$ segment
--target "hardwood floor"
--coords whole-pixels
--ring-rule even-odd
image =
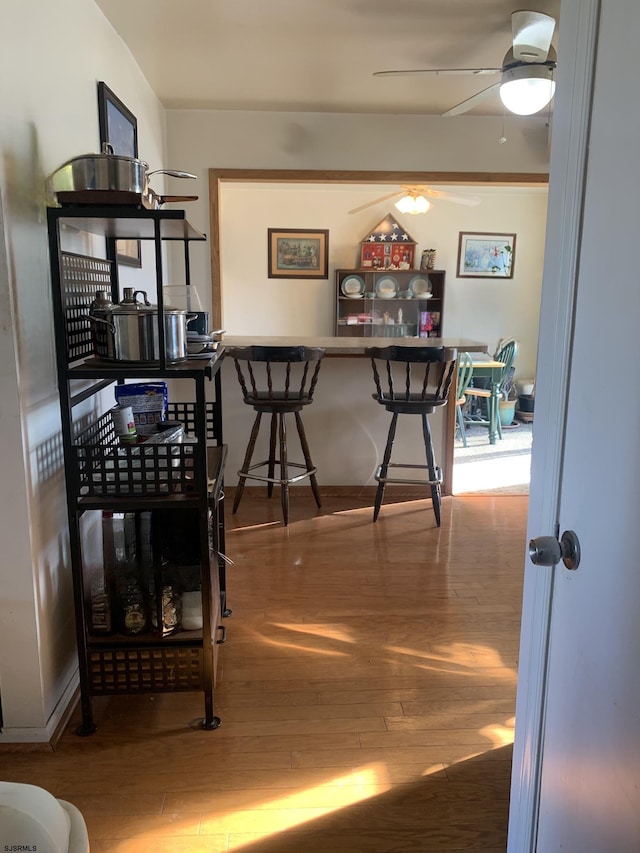
[[[97,734],[86,739],[75,736],[76,714],[53,752],[1,753],[2,778],[39,785],[80,807],[89,828],[92,853],[214,853],[232,851],[247,853],[396,853],[470,851],[497,853],[505,851],[527,501],[526,496],[444,498],[442,528],[435,528],[430,501],[386,502],[374,526],[370,501],[328,496],[319,512],[303,489],[292,494],[290,527],[281,526],[279,500],[247,495],[228,524],[227,550],[234,563],[228,570],[228,642],[221,647],[216,701],[223,726],[210,733],[197,728],[203,704],[199,693],[122,697],[96,701]]]

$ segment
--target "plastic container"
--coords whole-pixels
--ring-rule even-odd
[[[534,404],[535,398],[531,395],[520,394],[518,397],[518,407],[519,411],[527,413],[534,413]]]

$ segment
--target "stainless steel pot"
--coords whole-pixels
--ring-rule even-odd
[[[91,307],[89,317],[93,325],[95,350],[98,357],[115,361],[138,362],[157,362],[160,356],[157,306],[151,306],[144,291],[136,291],[132,288],[124,288],[122,303],[115,305],[111,304],[105,292],[100,291]],[[192,316],[185,310],[166,307],[163,313],[165,346],[165,360],[170,363],[185,361],[188,355],[187,344],[187,321]],[[144,302],[137,301],[138,294],[143,296]]]
[[[138,194],[145,197],[150,194],[149,181],[150,175],[161,174],[182,178],[197,178],[194,174],[181,171],[163,169],[150,171],[148,163],[140,159],[113,154],[113,147],[108,143],[104,143],[102,154],[89,154],[76,157],[66,162],[50,176],[50,186],[54,193],[71,191],[76,192],[92,190],[107,191],[122,191]]]

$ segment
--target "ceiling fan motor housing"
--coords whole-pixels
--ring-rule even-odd
[[[557,66],[557,54],[553,47],[550,47],[548,51],[545,55],[545,59],[538,60],[517,58],[512,47],[505,54],[502,64],[502,69],[503,73],[513,68],[538,66],[548,68],[554,70]]]

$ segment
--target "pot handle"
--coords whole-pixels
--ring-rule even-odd
[[[100,323],[106,325],[111,331],[115,336],[115,325],[111,322],[95,316],[90,314],[88,315],[82,315],[82,318],[90,321],[91,322]]]
[[[145,306],[150,306],[151,304],[148,298],[147,292],[143,290],[134,290],[132,296],[133,302],[137,302],[136,298],[138,294],[142,295]]]
[[[161,174],[173,177],[180,178],[197,179],[197,175],[187,172],[174,170],[162,169],[147,172],[147,178],[155,174]]]
[[[102,154],[110,155],[114,155],[115,154],[114,149],[112,144],[108,142],[104,142],[103,141],[101,150]]]

